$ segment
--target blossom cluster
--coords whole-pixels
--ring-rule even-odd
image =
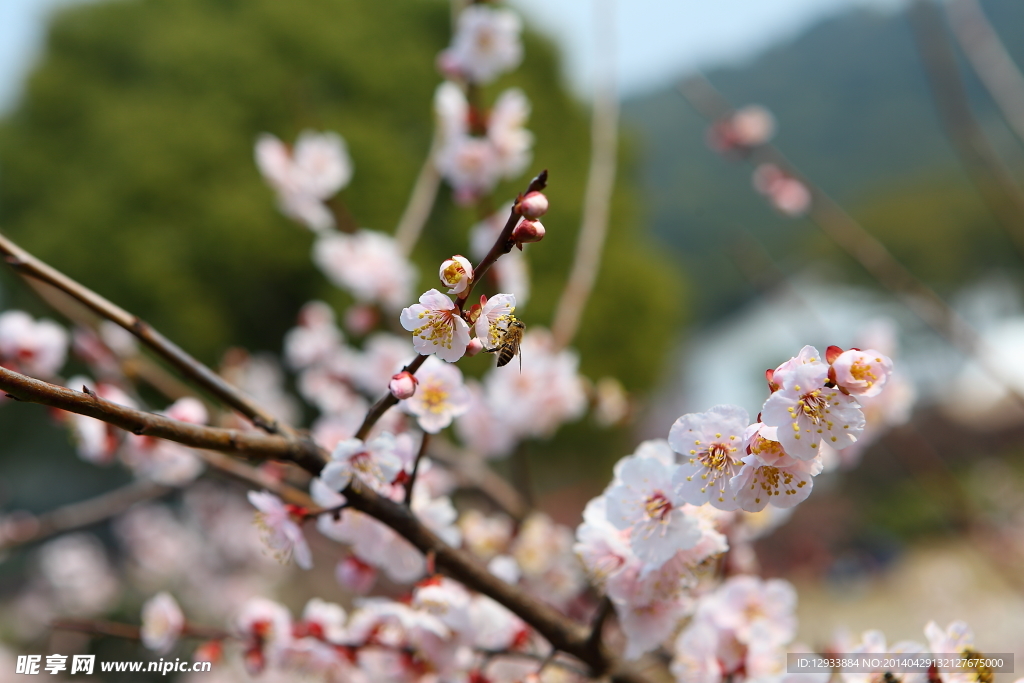
[[[719,405],[706,412],[681,416],[673,425],[666,440],[644,442],[635,453],[620,460],[603,495],[589,503],[577,535],[577,549],[589,573],[604,589],[616,608],[628,639],[627,656],[639,656],[670,635],[679,619],[693,609],[689,595],[702,563],[728,549],[728,540],[721,530],[733,511],[759,512],[770,506],[787,509],[806,499],[813,486],[813,477],[822,471],[822,445],[841,450],[854,444],[866,425],[857,397],[873,397],[881,393],[892,373],[892,361],[877,351],[829,347],[824,357],[808,345],[798,355],[766,373],[771,392],[757,421],[752,424],[743,408]]]
[[[444,75],[451,79],[441,84],[436,91],[434,107],[438,123],[439,150],[435,158],[437,170],[453,188],[456,200],[462,203],[471,203],[492,190],[501,179],[512,179],[523,173],[531,159],[533,136],[524,126],[530,114],[530,104],[523,92],[515,88],[504,91],[489,111],[483,110],[477,102],[467,99],[466,89],[489,83],[502,74],[518,66],[522,58],[521,21],[511,10],[473,3],[461,12],[452,44],[438,57],[438,65]]]

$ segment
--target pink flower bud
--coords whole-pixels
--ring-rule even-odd
[[[340,585],[358,595],[366,595],[373,587],[377,578],[377,569],[363,562],[354,556],[349,556],[338,563],[335,572],[336,579]]]
[[[448,294],[460,294],[467,289],[473,280],[473,268],[468,259],[460,255],[456,255],[442,262],[439,272],[439,276],[443,284],[450,288]]]
[[[418,381],[411,373],[404,371],[393,376],[389,384],[389,390],[397,399],[402,400],[410,398],[414,395]]]
[[[465,355],[468,356],[473,356],[479,354],[483,349],[483,345],[482,341],[478,338],[473,338],[469,343],[467,347]]]
[[[514,229],[512,235],[512,239],[516,244],[520,246],[525,243],[537,242],[543,239],[546,231],[543,225],[539,221],[535,220],[524,219]]]
[[[542,192],[534,191],[527,194],[519,200],[516,206],[516,212],[528,219],[536,219],[542,216],[548,211],[549,205],[548,198]]]
[[[376,310],[373,306],[361,304],[357,304],[350,307],[345,311],[344,319],[345,328],[353,334],[361,336],[366,334],[377,324],[379,316]]]

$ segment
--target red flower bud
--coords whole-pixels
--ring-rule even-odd
[[[538,221],[534,220],[524,219],[514,229],[512,235],[512,240],[521,250],[521,245],[525,243],[537,242],[543,239],[546,231],[543,225]]]
[[[516,212],[528,219],[536,219],[542,216],[548,211],[549,205],[548,198],[542,192],[536,191],[528,193],[517,201],[515,208]]]

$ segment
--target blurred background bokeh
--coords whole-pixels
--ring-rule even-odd
[[[587,499],[605,487],[612,464],[642,438],[663,437],[676,416],[732,402],[756,413],[767,392],[762,375],[807,344],[852,346],[881,329],[894,340],[894,359],[917,395],[909,421],[884,433],[852,463],[837,463],[787,522],[757,545],[765,574],[793,579],[800,592],[801,638],[814,644],[828,640],[836,628],[884,627],[891,641],[919,637],[924,621],[969,620],[983,650],[1024,653],[1024,412],[807,220],[775,212],[751,184],[751,165],[716,154],[706,143],[707,122],[676,88],[698,68],[732,103],[768,106],[777,120],[776,144],[805,175],[834,198],[917,277],[940,294],[987,339],[1007,383],[1024,391],[1024,263],[942,128],[904,3],[733,0],[698,9],[691,2],[619,2],[615,49],[623,145],[609,239],[599,279],[576,341],[584,376],[619,378],[635,407],[627,424],[600,428],[589,418],[530,448],[530,469],[541,507],[559,521],[574,526]],[[313,237],[278,214],[252,160],[252,141],[265,130],[289,141],[305,127],[338,131],[348,143],[357,173],[342,198],[362,226],[391,231],[430,143],[436,54],[449,41],[449,8],[441,0],[89,0],[0,0],[0,229],[32,252],[151,322],[205,362],[217,365],[232,346],[276,354],[302,303],[320,297],[342,312],[351,302],[309,262]],[[532,295],[521,316],[542,326],[550,320],[574,249],[589,155],[589,104],[596,65],[591,2],[520,3],[529,26],[524,66],[492,87],[521,86],[531,99],[535,152],[530,173],[549,168],[551,205],[543,248],[531,249]],[[44,511],[127,482],[130,474],[85,464],[42,409],[0,407],[0,510]],[[442,193],[415,256],[424,289],[433,285],[433,264],[465,249],[466,233],[479,217]],[[1014,181],[1024,186],[1024,148],[977,77],[957,52],[972,113]],[[1017,64],[1024,65],[1024,2],[988,0],[981,5]],[[15,605],[34,561],[31,548],[0,558],[0,599]],[[53,316],[5,270],[0,276],[1,305]],[[0,637],[22,638],[22,612],[0,606]],[[101,527],[98,535],[114,554],[116,535]],[[516,180],[497,191],[512,197],[522,184]],[[479,374],[488,360],[464,363]]]

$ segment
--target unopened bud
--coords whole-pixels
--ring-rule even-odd
[[[480,353],[483,349],[483,345],[482,341],[478,338],[473,338],[468,344],[466,349],[465,356],[474,356]]]
[[[837,358],[843,353],[843,349],[840,346],[830,345],[826,350],[826,361],[830,364],[834,363]]]
[[[539,221],[535,220],[524,219],[514,229],[512,235],[513,242],[521,248],[521,244],[541,241],[544,236],[546,231],[543,225]]]
[[[525,218],[530,219],[536,219],[542,216],[548,211],[549,205],[548,198],[542,192],[536,191],[528,193],[517,202],[516,211]]]
[[[456,255],[446,260],[440,266],[439,275],[442,283],[449,288],[449,294],[460,294],[468,288],[473,279],[473,268],[468,259],[460,255]]]
[[[409,399],[414,395],[418,381],[415,376],[405,370],[393,376],[390,381],[389,385],[389,389],[392,395],[399,400]]]

